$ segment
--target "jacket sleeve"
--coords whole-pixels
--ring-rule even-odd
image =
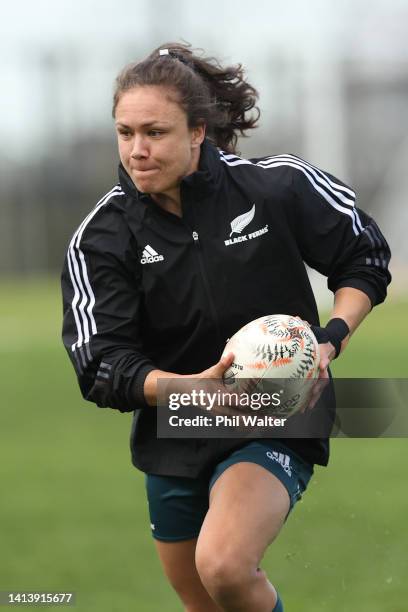
[[[355,206],[355,194],[353,190],[331,175],[295,157],[291,162],[293,166],[292,177],[292,194],[291,199],[294,204],[294,215],[293,220],[298,242],[304,261],[310,266],[327,277],[328,288],[334,292],[342,287],[350,287],[358,289],[367,294],[373,306],[384,301],[391,278],[388,266],[391,255],[387,242],[373,218]]]
[[[63,316],[63,342],[76,372],[83,397],[101,407],[110,407],[125,412],[146,406],[143,390],[145,377],[155,366],[144,354],[140,337],[140,317],[141,299],[139,268],[131,235],[120,214],[104,206],[100,209],[92,212],[76,231],[68,247],[62,274]]]

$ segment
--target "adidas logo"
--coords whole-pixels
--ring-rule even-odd
[[[153,263],[165,260],[163,256],[158,254],[150,245],[146,245],[146,247],[144,248],[141,260],[141,264]]]
[[[292,473],[292,470],[290,464],[290,458],[288,455],[274,451],[273,452],[268,451],[266,454],[268,458],[279,463],[287,474],[291,477]]]

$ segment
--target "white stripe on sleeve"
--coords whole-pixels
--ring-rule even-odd
[[[85,343],[89,361],[91,357],[88,344],[91,336],[97,334],[97,327],[93,314],[93,310],[95,303],[95,297],[89,280],[86,262],[84,255],[80,248],[80,242],[84,231],[87,225],[102,207],[109,203],[109,200],[114,196],[125,195],[120,186],[116,186],[104,196],[82,222],[74,234],[70,242],[67,255],[69,272],[74,290],[74,296],[71,304],[78,335],[77,341],[72,346],[72,350],[74,351]],[[89,323],[91,327],[91,333],[89,327]]]
[[[236,166],[244,164],[248,164],[262,168],[266,170],[282,166],[289,166],[301,171],[306,177],[315,189],[331,206],[340,212],[350,217],[354,234],[359,235],[364,229],[358,214],[354,206],[355,192],[331,180],[324,172],[302,160],[294,156],[285,154],[266,158],[260,161],[255,164],[248,160],[240,158],[237,156],[220,151],[220,159],[229,166]]]

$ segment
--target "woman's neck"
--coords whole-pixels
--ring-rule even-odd
[[[180,188],[178,187],[166,193],[151,194],[151,198],[163,209],[169,212],[174,214],[179,217],[182,217],[182,211],[180,193]]]

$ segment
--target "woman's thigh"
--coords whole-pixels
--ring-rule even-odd
[[[313,466],[305,462],[283,443],[276,440],[260,440],[251,442],[235,451],[223,461],[217,465],[210,481],[210,498],[209,507],[198,541],[196,557],[199,561],[200,568],[211,563],[213,571],[218,572],[214,565],[219,564],[219,569],[222,573],[225,567],[232,566],[245,577],[249,571],[255,571],[268,545],[275,539],[282,527],[291,509],[302,496],[313,473]],[[214,555],[214,550],[220,550],[221,554]]]
[[[241,566],[243,571],[251,568],[255,572],[267,547],[277,536],[284,523],[290,508],[290,499],[287,489],[277,477],[260,465],[248,462],[234,463],[225,470],[217,480],[211,490],[209,508],[199,536],[196,553],[198,558],[215,559],[221,564],[226,562]]]

